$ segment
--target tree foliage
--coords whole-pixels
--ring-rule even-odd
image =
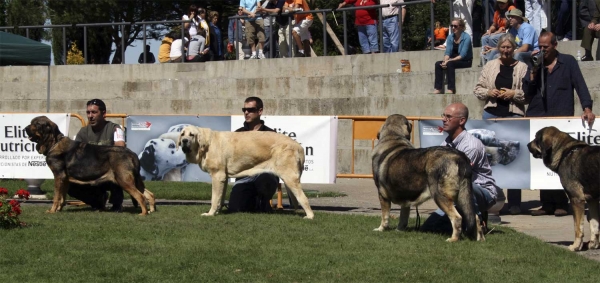
[[[45,1],[41,0],[0,0],[0,10],[2,13],[0,16],[0,25],[5,26],[35,26],[44,25],[47,17],[47,13]],[[29,33],[29,38],[40,42],[45,36],[45,30],[40,28],[34,29],[29,29],[29,30],[21,28],[12,30],[11,32],[22,36],[27,36]]]

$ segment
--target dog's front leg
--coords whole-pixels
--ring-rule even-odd
[[[572,251],[578,251],[582,250],[584,233],[583,228],[583,219],[585,211],[585,203],[584,199],[576,198],[572,198],[571,201],[573,209],[574,226],[575,232],[575,239],[572,245],[567,248]]]
[[[211,210],[207,213],[203,213],[202,216],[213,216],[217,214],[220,210],[225,193],[226,186],[227,182],[227,175],[223,172],[216,172],[218,173],[211,174],[212,182]]]
[[[381,222],[380,226],[377,228],[373,230],[375,231],[383,231],[389,229],[389,221],[391,205],[391,201],[383,198],[384,197],[380,194],[379,193],[379,198],[381,207],[381,211],[382,215]]]
[[[54,195],[53,200],[53,204],[50,210],[46,211],[49,213],[55,213],[59,211],[61,211],[65,204],[66,197],[67,191],[68,193],[69,184],[66,176],[60,176],[56,178],[55,177]]]
[[[599,235],[599,221],[600,217],[599,210],[599,203],[598,199],[592,199],[587,202],[589,207],[588,216],[588,220],[590,227],[591,234],[589,243],[588,244],[588,249],[596,249],[600,248]]]
[[[402,231],[406,229],[408,225],[409,216],[410,214],[410,210],[411,206],[408,204],[403,204],[401,207],[399,222],[397,229],[397,230]]]

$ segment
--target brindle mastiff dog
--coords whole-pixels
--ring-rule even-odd
[[[133,197],[141,205],[143,215],[148,214],[145,199],[149,202],[151,212],[155,211],[155,201],[154,196],[144,185],[140,175],[140,164],[137,155],[125,147],[111,146],[97,146],[72,140],[61,133],[57,125],[45,116],[40,116],[33,119],[25,130],[30,140],[36,143],[36,151],[46,156],[46,161],[54,175],[55,181],[54,197],[52,208],[47,212],[52,213],[62,210],[65,204],[66,195],[69,188],[69,182],[80,184],[96,185],[106,182],[112,182],[117,184]]]
[[[392,202],[401,205],[400,221],[397,229],[402,230],[407,227],[411,204],[417,206],[432,197],[436,203],[448,216],[452,224],[453,230],[452,236],[446,240],[452,242],[458,241],[461,233],[463,220],[466,226],[466,233],[468,237],[481,241],[485,240],[479,220],[474,208],[471,178],[472,173],[469,159],[465,154],[453,148],[440,146],[415,149],[410,142],[411,125],[405,116],[395,114],[388,117],[378,133],[379,142],[375,147],[372,154],[372,166],[374,180],[378,190],[382,213],[381,225],[374,231],[383,231],[389,229],[389,217]]]
[[[575,233],[575,241],[568,247],[572,251],[580,251],[583,246],[583,221],[586,201],[589,208],[588,218],[592,235],[588,244],[588,249],[596,249],[600,248],[599,235],[599,221],[600,217],[599,210],[600,188],[600,146],[590,146],[584,142],[575,139],[554,127],[546,127],[537,132],[534,139],[528,144],[528,148],[534,158],[541,158],[546,167],[559,175],[561,183],[569,198],[573,208],[573,213]]]

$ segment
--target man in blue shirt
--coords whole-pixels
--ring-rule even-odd
[[[526,113],[527,117],[574,116],[574,90],[576,90],[583,110],[582,119],[591,128],[596,117],[592,111],[593,102],[578,64],[573,56],[559,53],[556,49],[557,45],[557,38],[552,32],[543,32],[539,38],[539,48],[544,51],[542,68],[530,69],[529,74],[523,80],[523,86],[526,101],[529,105]],[[535,216],[550,214],[557,216],[567,215],[568,207],[568,199],[563,190],[540,190],[540,199],[542,203],[542,208],[531,212]],[[538,54],[535,50],[532,55]]]
[[[265,40],[264,24],[262,16],[256,14],[257,10],[257,0],[240,0],[239,6],[244,14],[248,15],[248,19],[245,21],[245,25],[246,39],[252,51],[252,55],[249,59],[264,59],[265,57],[263,53],[263,47]],[[258,44],[258,55],[256,48]]]
[[[531,53],[535,50],[539,50],[538,43],[538,36],[533,26],[529,24],[527,18],[523,17],[522,11],[518,9],[512,9],[507,14],[511,28],[508,30],[515,38],[517,44],[517,48],[514,52],[513,59],[520,61],[530,65]],[[498,49],[494,49],[488,56],[488,61],[498,58],[500,55]]]

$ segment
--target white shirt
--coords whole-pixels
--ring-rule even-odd
[[[177,39],[171,43],[170,56],[172,58],[176,58],[182,56],[182,41],[181,39]],[[186,42],[189,40],[185,39]]]
[[[198,24],[195,18],[190,24],[188,31],[191,37],[197,34],[197,28]],[[187,21],[188,19],[189,21],[189,17],[188,15],[184,15],[182,19]]]
[[[382,8],[382,17],[385,17],[394,15],[398,15],[400,7],[401,6],[390,6],[392,7]],[[393,4],[402,3],[405,1],[401,0],[380,0],[380,4],[382,5]]]

